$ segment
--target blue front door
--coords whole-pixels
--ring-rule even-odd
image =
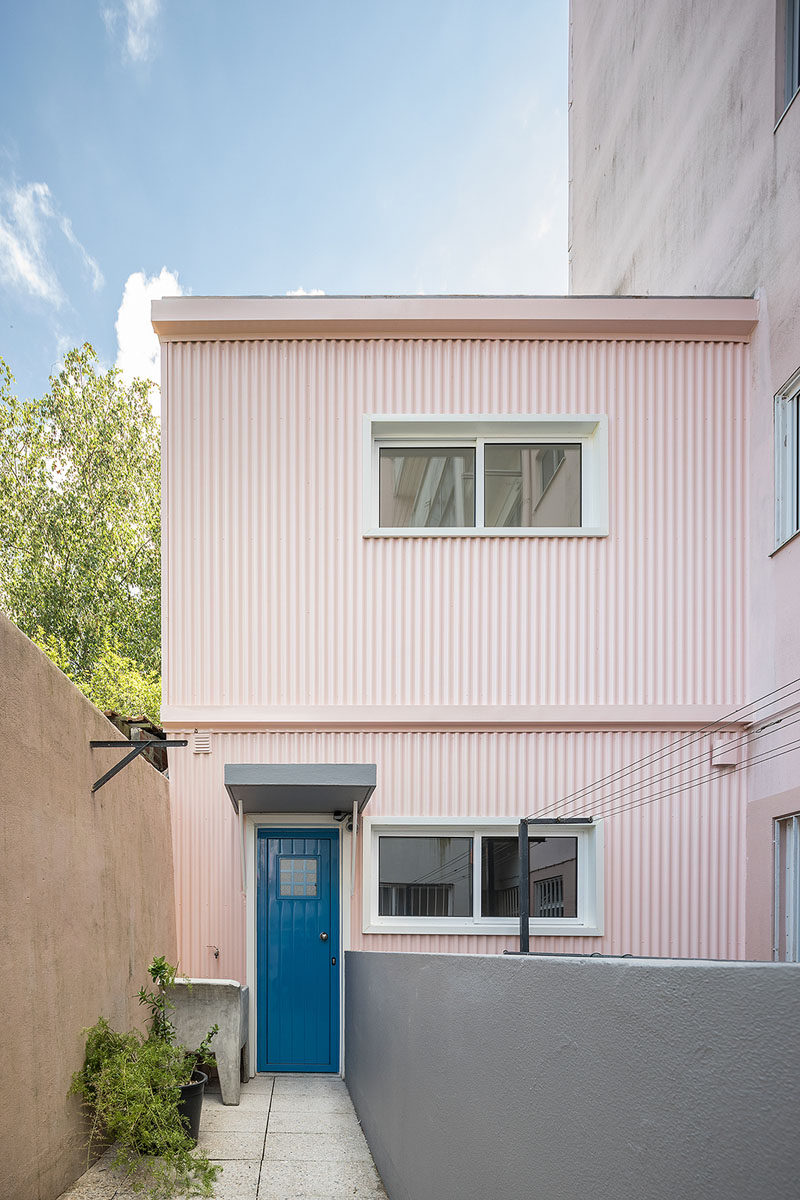
[[[259,830],[257,856],[257,966],[258,1000],[257,1067],[259,1071],[339,1072],[339,993],[338,830],[289,830]]]

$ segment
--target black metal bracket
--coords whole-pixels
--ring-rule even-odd
[[[143,739],[133,745],[129,740],[90,740],[91,749],[108,748],[132,748],[118,763],[98,779],[91,788],[91,792],[95,793],[145,750],[154,746],[159,747],[184,747],[188,744],[188,740]]]
[[[529,953],[530,939],[530,893],[529,864],[529,826],[534,825],[548,825],[557,824],[586,826],[594,824],[593,817],[588,817],[524,818],[520,820],[518,829],[519,847],[519,940],[520,948],[517,953],[524,954]]]
[[[519,822],[518,834],[519,838],[519,919],[520,931],[519,935],[520,947],[520,953],[527,953],[529,949],[529,891],[530,887],[529,874],[529,855],[528,824],[527,820],[523,819]]]
[[[527,820],[528,825],[556,825],[560,824],[581,825],[594,825],[594,819],[592,815],[587,817],[544,817],[540,818],[528,817]]]

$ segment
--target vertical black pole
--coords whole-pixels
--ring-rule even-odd
[[[526,954],[529,950],[529,842],[528,837],[529,831],[527,821],[523,819],[519,824],[519,888],[520,952]]]

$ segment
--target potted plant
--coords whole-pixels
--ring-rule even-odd
[[[162,956],[155,958],[148,969],[154,989],[140,988],[138,1002],[150,1009],[147,1036],[136,1030],[118,1034],[102,1016],[87,1033],[86,1054],[84,1068],[74,1074],[70,1092],[81,1097],[92,1118],[88,1152],[99,1142],[115,1143],[114,1166],[124,1168],[136,1190],[147,1189],[147,1196],[160,1200],[179,1195],[213,1196],[213,1183],[220,1169],[195,1149],[206,1075],[199,1068],[212,1062],[209,1046],[218,1028],[214,1024],[196,1051],[176,1044],[169,1012],[174,1007],[169,996],[177,971]]]

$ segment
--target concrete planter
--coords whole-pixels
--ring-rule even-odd
[[[178,978],[170,991],[170,998],[175,1007],[169,1016],[175,1028],[177,1041],[187,1046],[199,1045],[212,1025],[217,1024],[219,1029],[211,1044],[218,1070],[223,1104],[239,1104],[241,1080],[249,1078],[249,989],[232,980],[191,979]]]

